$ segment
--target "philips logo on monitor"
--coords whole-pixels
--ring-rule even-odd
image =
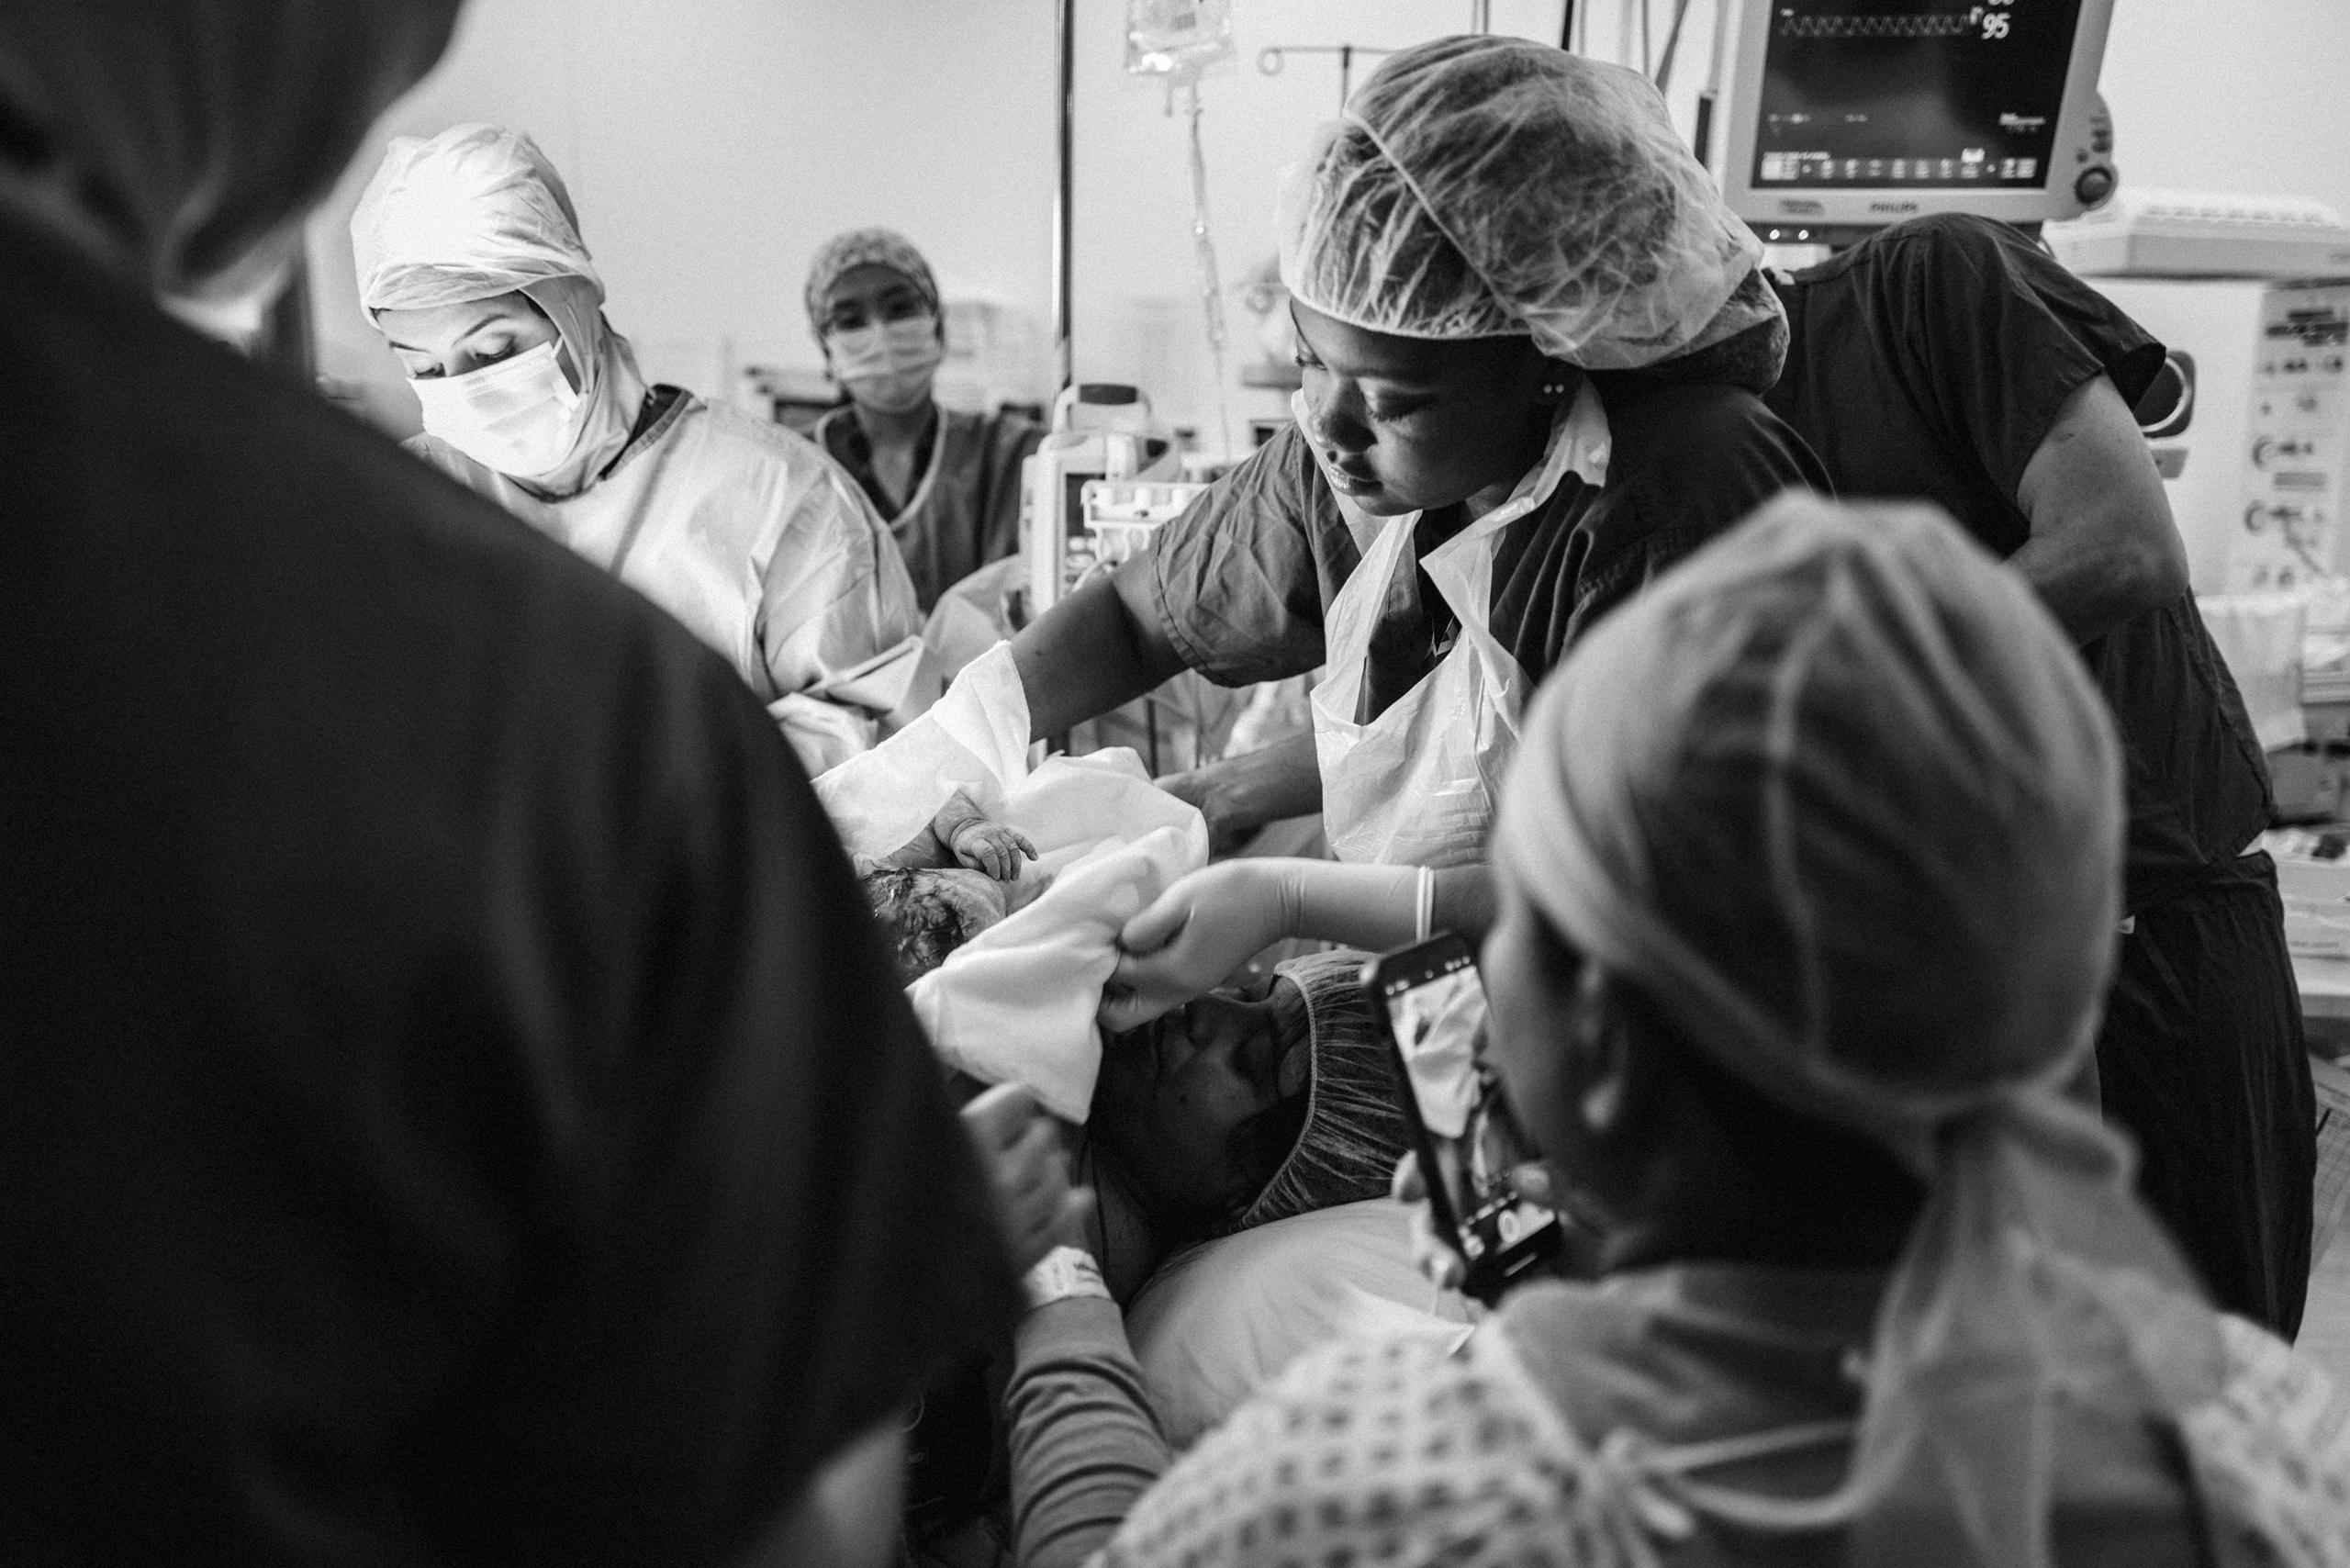
[[[1920,210],[1919,204],[1914,201],[1895,201],[1873,200],[1868,203],[1868,210],[1874,213],[1882,213],[1891,215],[1904,215],[1916,214]]]

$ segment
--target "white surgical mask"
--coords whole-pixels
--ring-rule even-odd
[[[425,431],[492,469],[513,478],[531,480],[555,472],[569,455],[579,435],[583,400],[565,377],[552,342],[462,375],[412,380],[410,384],[420,401]]]
[[[857,403],[888,413],[909,413],[928,399],[934,373],[944,354],[935,315],[926,314],[827,333],[825,341],[834,374]]]

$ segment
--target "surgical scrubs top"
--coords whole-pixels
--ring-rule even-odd
[[[0,1562],[733,1562],[847,1439],[893,1419],[968,1349],[1008,1331],[1017,1300],[986,1191],[839,846],[783,740],[731,668],[645,599],[297,386],[200,338],[69,250],[0,217]]]
[[[851,476],[889,526],[903,558],[920,609],[927,616],[945,594],[981,567],[1019,552],[1022,463],[1037,449],[1043,431],[1034,421],[1007,411],[984,415],[934,407],[931,424],[917,442],[911,493],[901,500],[889,497],[874,470],[870,442],[851,408],[834,409],[817,424],[813,438]]]
[[[1567,476],[1549,499],[1501,531],[1489,607],[1494,635],[1521,666],[1531,689],[1595,621],[1663,571],[1790,486],[1827,490],[1825,473],[1801,442],[1751,394],[1721,385],[1659,383],[1632,375],[1594,375],[1609,424],[1612,449],[1604,486]],[[1162,629],[1186,664],[1225,686],[1279,679],[1312,671],[1325,662],[1324,613],[1361,557],[1362,548],[1316,466],[1305,436],[1289,425],[1152,539],[1150,581]],[[1434,668],[1448,619],[1417,568],[1400,566],[1373,636],[1362,718],[1374,717]]]
[[[2139,1193],[2170,1229],[2221,1305],[2289,1336],[2300,1318],[2309,1274],[2315,1112],[2300,1011],[2272,865],[2245,851],[2271,817],[2267,771],[2237,690],[2187,592],[2098,636],[2079,650],[2116,718],[2124,753],[2128,816],[2124,897],[2134,928],[2122,939],[2096,1048],[2104,1111],[2140,1144]],[[1767,401],[1814,445],[1844,496],[1922,498],[1945,509],[1990,551],[2009,556],[2029,538],[2029,521],[2014,499],[2023,474],[2066,399],[2101,374],[2133,405],[2163,362],[2163,348],[2122,313],[2006,226],[1975,218],[1936,218],[1898,225],[1827,263],[1777,282],[1793,333],[1785,373]]]
[[[2029,539],[2030,523],[2015,499],[2023,473],[2065,401],[2093,376],[2110,375],[2125,403],[2135,404],[2164,363],[2162,344],[2010,227],[1974,217],[1937,217],[1901,224],[1830,261],[1775,282],[1792,328],[1787,365],[1765,401],[1817,451],[1842,498],[1921,498],[1942,507],[1994,554],[2009,556]],[[2115,627],[2081,649],[2124,737],[2130,815],[2125,902],[2138,912],[2236,857],[2267,824],[2272,805],[2266,766],[2238,692],[2187,592],[2168,604]]]

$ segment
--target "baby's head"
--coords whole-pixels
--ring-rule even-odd
[[[1006,915],[1006,886],[977,871],[963,869],[877,869],[861,878],[868,901],[896,958],[903,983],[909,984],[938,967],[950,953]]]
[[[1363,955],[1341,950],[1292,961],[1260,997],[1220,991],[1106,1042],[1089,1125],[1096,1148],[1154,1216],[1178,1234],[1214,1235],[1385,1193],[1409,1137],[1401,1073],[1358,980]]]

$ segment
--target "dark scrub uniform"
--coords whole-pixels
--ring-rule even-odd
[[[2315,1106],[2272,862],[2244,850],[2271,817],[2266,768],[2235,687],[2187,593],[2089,642],[2081,652],[2116,715],[2125,748],[2129,819],[2125,902],[2136,930],[2124,937],[2098,1053],[2105,1110],[2140,1143],[2142,1193],[2201,1271],[2220,1305],[2290,1335],[2300,1319],[2310,1262]],[[1902,224],[1779,286],[1793,333],[1785,369],[1766,400],[1819,454],[1842,497],[1925,497],[1950,511],[1983,545],[2006,557],[2027,542],[2030,523],[2015,499],[2023,473],[2067,398],[2100,373],[2133,405],[2164,363],[2161,344],[2009,227],[1973,218],[1935,218]]]
[[[1548,500],[1503,529],[1494,563],[1490,613],[1494,635],[1522,666],[1530,691],[1597,618],[1787,487],[1826,489],[1824,472],[1800,442],[1750,393],[1720,385],[1659,383],[1624,375],[1594,376],[1610,426],[1611,452],[1605,485],[1595,488],[1569,473]],[[1154,597],[1164,634],[1189,666],[1225,686],[1281,679],[1312,671],[1325,661],[1323,615],[1361,557],[1355,540],[1300,431],[1289,425],[1152,540]],[[1422,571],[1398,571],[1372,638],[1361,719],[1374,718],[1434,668],[1450,618]],[[1423,532],[1420,554],[1438,543]]]
[[[928,614],[945,592],[982,566],[1020,551],[1021,463],[1037,448],[1043,431],[1035,422],[1007,411],[987,416],[934,407],[931,424],[917,442],[909,496],[895,498],[886,494],[871,465],[871,443],[851,408],[827,413],[815,429],[817,442],[856,479],[889,525],[899,545],[923,613]]]
[[[781,738],[732,669],[637,594],[315,398],[188,331],[65,250],[0,218],[0,1443],[7,1472],[0,1562],[731,1562],[845,1442],[910,1405],[934,1372],[1010,1327],[1017,1303],[986,1193],[836,840]]]

